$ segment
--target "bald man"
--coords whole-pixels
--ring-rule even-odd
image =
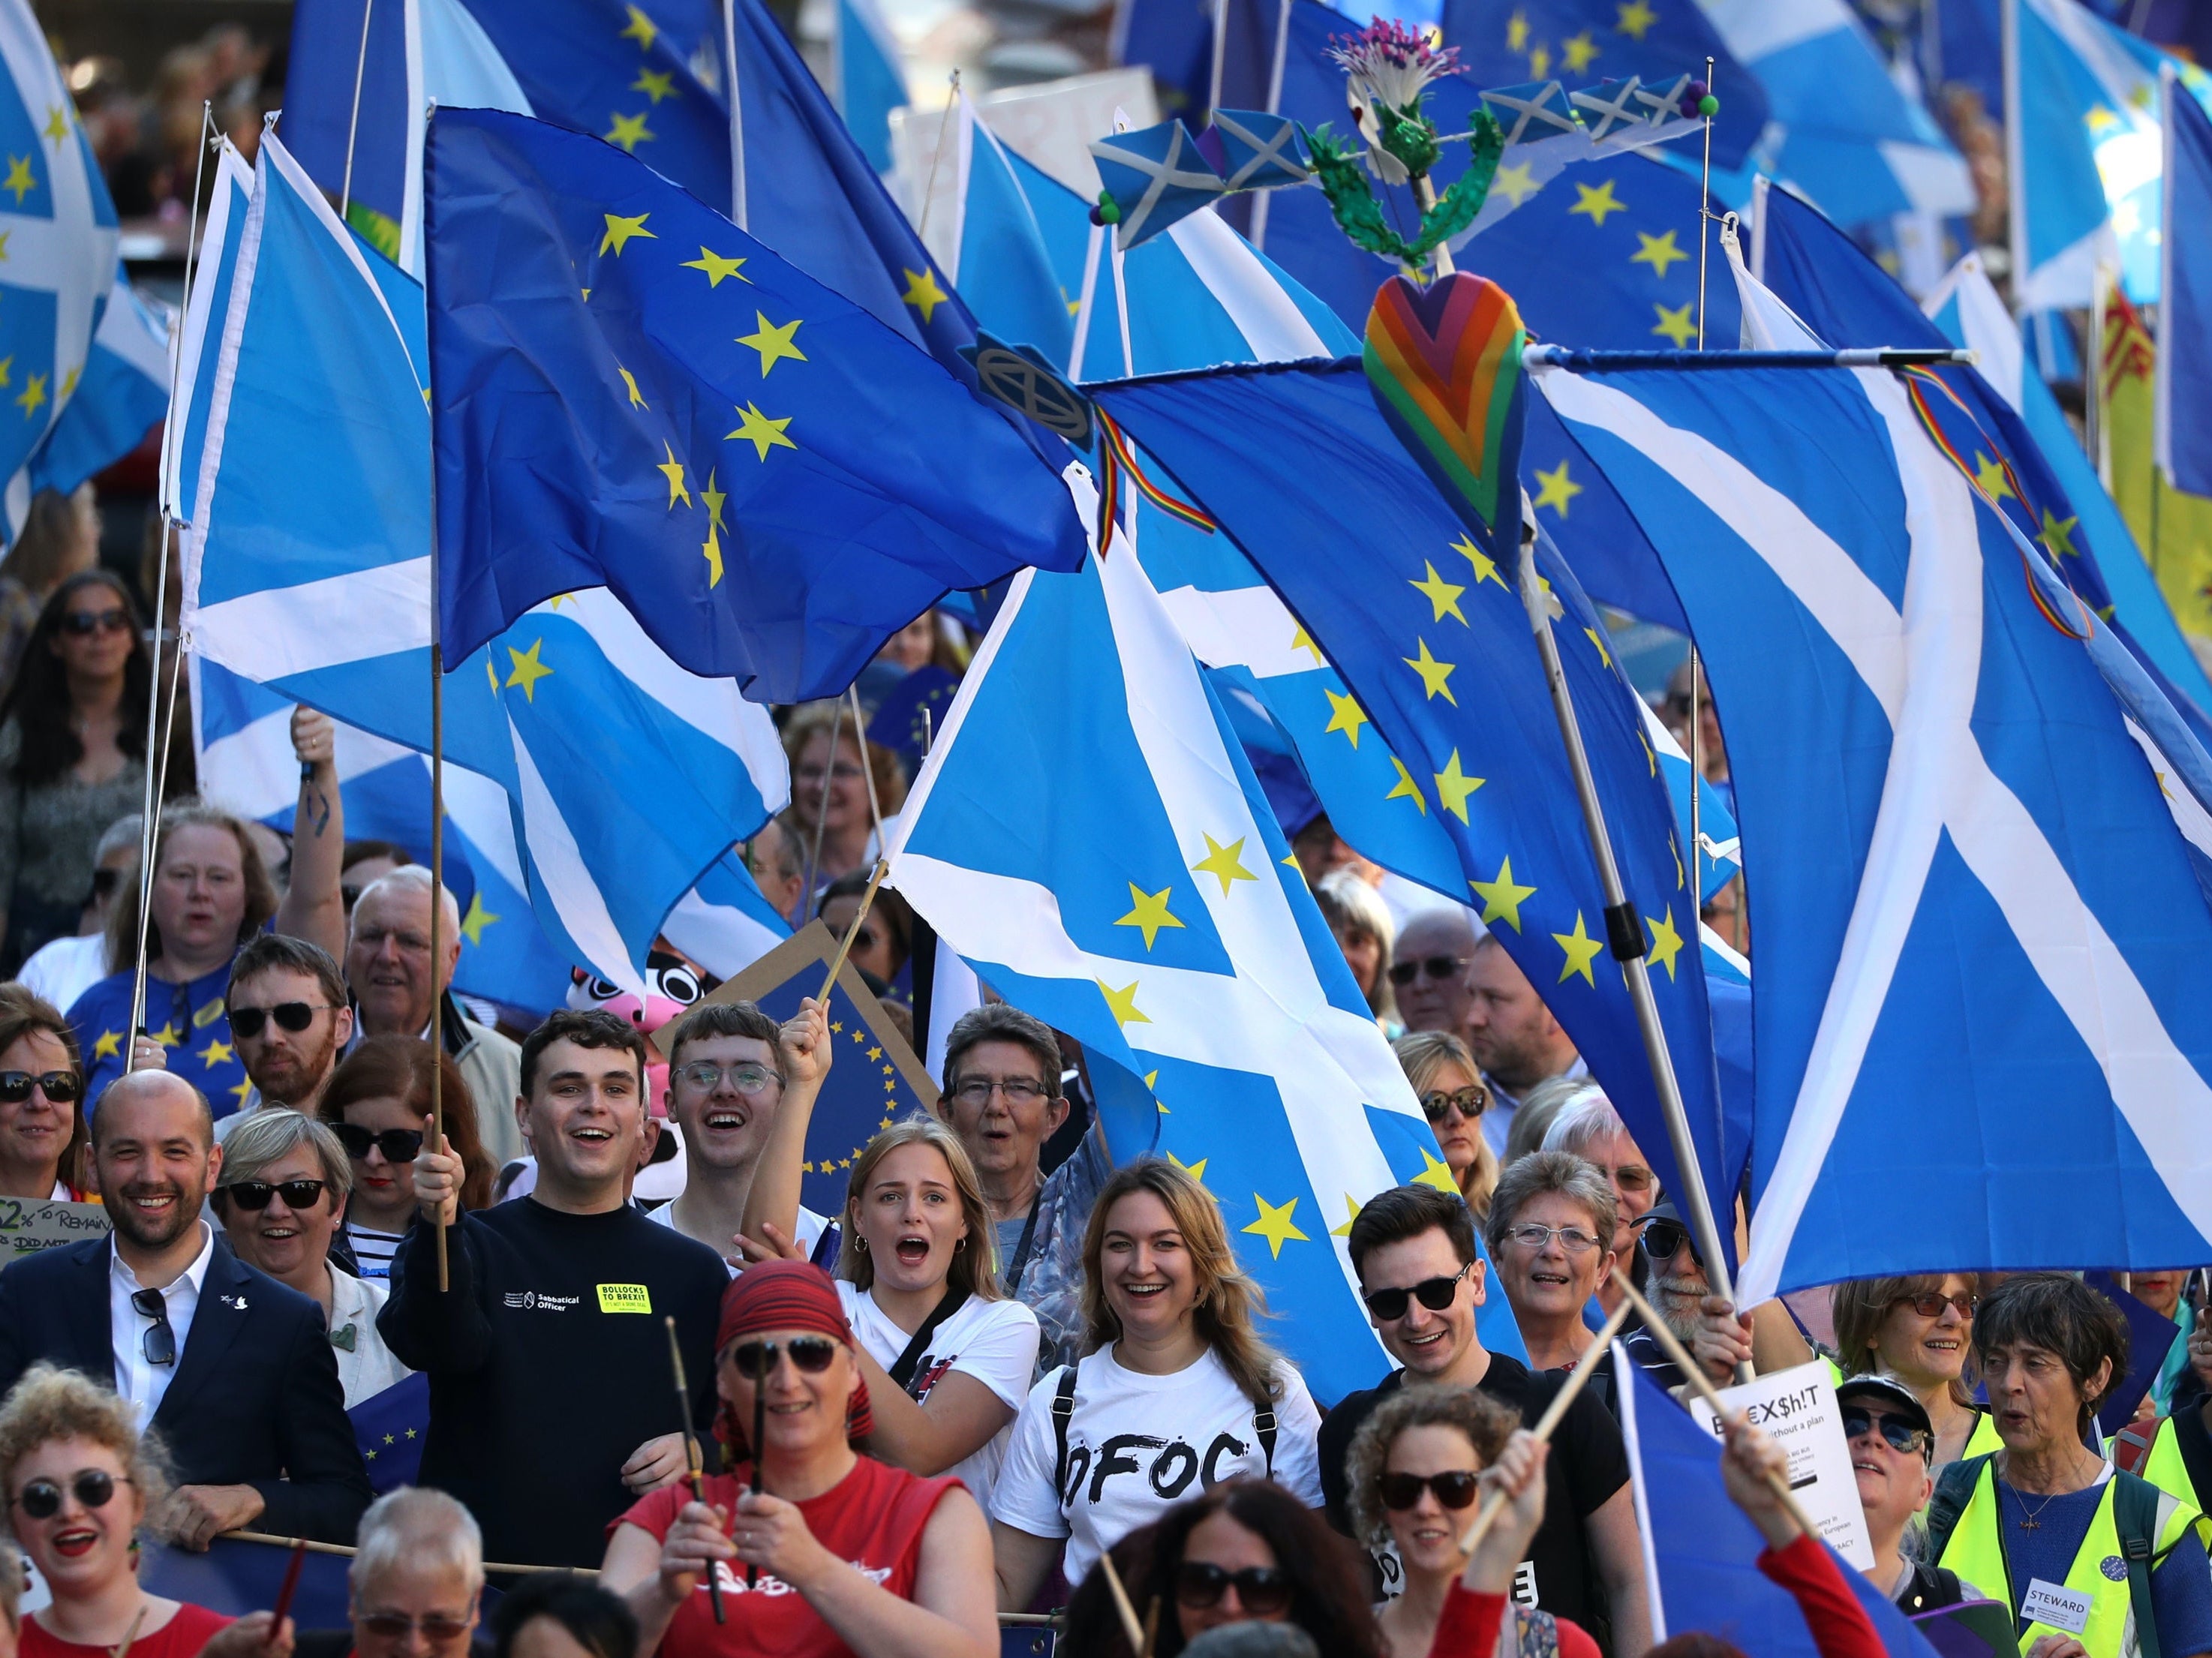
[[[241,1262],[200,1216],[222,1165],[208,1101],[185,1079],[165,1071],[139,1071],[112,1083],[93,1120],[93,1169],[112,1232],[44,1252],[0,1272],[0,1395],[39,1360],[76,1370],[114,1389],[167,1445],[179,1481],[175,1510],[179,1541],[202,1550],[218,1532],[240,1527],[346,1543],[373,1494],[349,1418],[323,1315],[318,1303]]]

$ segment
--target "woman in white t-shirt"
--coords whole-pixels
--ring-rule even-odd
[[[1237,1476],[1271,1479],[1312,1508],[1322,1504],[1316,1442],[1320,1418],[1299,1373],[1258,1339],[1254,1323],[1264,1307],[1259,1289],[1239,1270],[1215,1200],[1188,1172],[1167,1161],[1146,1157],[1118,1169],[1099,1193],[1084,1242],[1086,1357],[1041,1378],[1024,1403],[994,1491],[991,1518],[1001,1611],[1026,1610],[1060,1554],[1066,1581],[1079,1583],[1101,1551],[1187,1497]]]

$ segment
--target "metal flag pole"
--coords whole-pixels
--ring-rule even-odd
[[[339,216],[342,221],[346,221],[349,213],[351,180],[368,47],[369,40],[374,0],[363,0],[363,19],[358,53],[343,177]]]
[[[1734,1300],[1734,1293],[1666,1037],[1649,977],[1642,920],[1626,892],[1551,624],[1555,599],[1543,591],[1535,566],[1534,522],[1524,519],[1517,573],[1520,594],[1535,638],[1605,898],[1608,949],[1624,971],[1680,1180],[1679,1199],[1686,1212],[1712,1293]]]
[[[1266,109],[1270,115],[1279,114],[1285,71],[1287,43],[1293,7],[1293,0],[1279,0]],[[1273,191],[1257,191],[1251,214],[1249,239],[1255,249],[1264,253]]]
[[[434,434],[430,488],[432,558],[429,570],[431,777],[430,835],[432,884],[428,936],[433,1002],[429,1037],[437,1055],[443,1053],[444,990],[438,984],[442,915],[446,893],[444,880],[442,697],[443,661],[434,397]],[[442,1065],[434,1055],[430,1072],[431,1145],[441,1156],[447,1150],[443,1131]],[[450,1289],[446,1223],[441,1219],[434,1232],[439,1291],[446,1294]],[[456,1219],[459,1210],[458,1184],[453,1198]],[[434,118],[434,103],[426,113],[426,125]]]
[[[1698,697],[1703,672],[1694,634],[1689,636],[1690,718],[1687,749],[1691,765],[1689,795],[1691,837],[1691,888],[1694,907],[1702,912],[1702,847],[1701,797],[1704,778],[1701,748],[1701,717]],[[1710,212],[1710,183],[1713,116],[1704,118],[1698,240],[1697,345],[1700,353],[1705,349],[1705,324]],[[1709,55],[1706,61],[1705,82],[1707,95],[1711,95],[1716,58]]]
[[[841,697],[833,703],[833,720],[815,831],[805,864],[802,897],[806,909],[813,908],[814,887],[818,877],[821,850],[827,811],[842,736],[844,702]]]
[[[960,70],[956,66],[951,72],[948,100],[941,115],[922,193],[915,229],[917,239],[923,242],[927,252],[927,230],[937,179],[951,120],[961,100]]]

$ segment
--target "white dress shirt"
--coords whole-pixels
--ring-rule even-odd
[[[131,1304],[131,1297],[144,1287],[111,1244],[110,1303],[116,1391],[133,1407],[141,1432],[154,1417],[182,1358],[215,1243],[213,1230],[201,1221],[202,1247],[192,1264],[161,1291],[174,1337],[177,1358],[167,1365],[153,1365],[145,1358],[143,1337],[154,1322]]]

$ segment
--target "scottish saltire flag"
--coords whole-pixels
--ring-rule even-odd
[[[791,934],[790,924],[769,905],[735,850],[725,853],[679,901],[663,923],[662,936],[679,951],[718,977],[726,980],[751,965]]]
[[[938,164],[953,170],[952,212],[938,216],[931,247],[974,314],[975,325],[1006,343],[1033,347],[1059,368],[1066,367],[1079,303],[1083,247],[1089,228],[1086,203],[1003,144],[963,93],[956,94],[951,153]],[[1057,262],[1071,267],[1065,282],[1056,267],[1054,245],[1072,241],[1075,246]],[[1047,236],[1045,219],[1057,211],[1053,236]]]
[[[254,186],[253,171],[226,137],[217,141],[213,159],[215,179],[207,205],[191,301],[180,320],[175,383],[180,390],[164,430],[160,477],[160,507],[177,522],[189,524],[194,516],[208,411],[214,391],[213,359],[220,349]]]
[[[94,331],[75,394],[63,410],[20,485],[9,491],[9,533],[20,525],[30,491],[48,488],[65,494],[137,447],[167,412],[170,369],[167,316],[137,295],[118,270]]]
[[[1693,4],[1656,5],[1640,0],[1445,0],[1443,19],[1443,40],[1459,50],[1461,66],[1475,86],[1496,87],[1560,79],[1573,86],[1635,74],[1647,83],[1666,84],[1686,74],[1703,81],[1708,56],[1717,59],[1713,80],[1721,94],[1721,110],[1712,126],[1715,165],[1731,168],[1741,164],[1767,125],[1767,100],[1758,82],[1736,61],[1705,11]]]
[[[1024,564],[1072,568],[1083,546],[1064,489],[1002,405],[985,404],[914,346],[642,166],[594,140],[500,112],[450,111],[434,123],[428,161],[433,428],[437,446],[441,623],[449,659],[476,649],[532,605],[571,589],[606,584],[663,651],[697,673],[732,676],[757,700],[788,701],[840,693],[887,638],[950,588],[984,586]]]
[[[199,654],[394,742],[428,748],[430,431],[420,366],[427,358],[420,288],[358,245],[281,143],[265,142],[210,404],[196,516],[185,538],[186,624]],[[788,781],[771,723],[729,684],[689,675],[652,645],[629,611],[603,587],[554,595],[451,668],[445,695],[447,755],[506,791],[532,908],[561,957],[630,985],[666,913],[724,851],[786,802]]]
[[[2179,86],[2176,73],[2166,66],[2160,84],[2165,146],[2162,224],[2166,229],[2160,241],[2160,347],[2155,372],[2157,462],[2173,487],[2197,495],[2212,495],[2212,116]]]
[[[1632,1379],[1618,1391],[1618,1412],[1627,1451],[1642,1546],[1653,1639],[1703,1630],[1764,1658],[1816,1658],[1821,1649],[1795,1597],[1758,1570],[1757,1560],[1766,1546],[1759,1531],[1728,1496],[1720,1467],[1721,1442],[1644,1373],[1615,1344],[1615,1374]],[[1891,1658],[1936,1658],[1936,1650],[1881,1590],[1825,1545]]]
[[[1584,375],[1540,369],[1545,394],[1625,496],[1664,560],[1699,637],[1728,731],[1759,958],[1753,1214],[1741,1297],[1950,1261],[1988,1268],[2198,1258],[2212,1236],[2212,928],[2201,859],[2180,826],[2212,792],[2204,752],[2105,625],[2058,580],[1920,414],[1921,383],[1877,371],[1749,369]],[[1893,1149],[1908,1134],[1924,1155],[1900,1163]]]
[[[890,112],[910,103],[902,70],[899,46],[873,0],[836,0],[836,30],[832,39],[832,92],[834,101],[864,155],[880,175],[890,173],[893,166],[890,128]]]
[[[1268,579],[1355,699],[1343,720],[1366,720],[1394,762],[1382,809],[1437,824],[1451,840],[1465,896],[1546,1000],[1671,1187],[1680,1187],[1622,972],[1607,957],[1602,895],[1515,572],[1477,545],[1390,432],[1357,363],[1219,373],[1103,389],[1097,400],[1157,461],[1164,483],[1204,509]],[[1544,540],[1539,565],[1564,610],[1555,629],[1628,890],[1644,920],[1653,982],[1708,1187],[1725,1213],[1744,1148],[1724,1151],[1704,981],[1694,947],[1698,907],[1638,700],[1619,671],[1601,623],[1564,562]],[[1370,556],[1345,558],[1344,535],[1354,534]]]
[[[1450,1179],[1407,1084],[1348,972],[1196,663],[1125,538],[1076,574],[1018,574],[893,833],[890,881],[975,972],[1008,999],[1084,1042],[1102,1098],[1102,1127],[1116,1162],[1156,1150],[1188,1168],[1219,1200],[1242,1263],[1269,1294],[1277,1337],[1322,1400],[1374,1383],[1389,1363],[1360,1303],[1343,1240],[1359,1206],[1376,1192],[1417,1178],[1448,1189]],[[1089,786],[1005,811],[1006,779],[1079,756]],[[1492,1303],[1480,1315],[1484,1340],[1520,1352],[1508,1311]]]

